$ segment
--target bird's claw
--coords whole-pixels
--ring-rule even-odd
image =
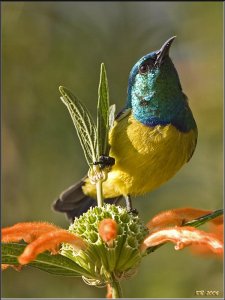
[[[128,211],[131,215],[132,214],[137,216],[139,214],[137,210],[138,209],[131,209]]]
[[[112,167],[115,163],[115,159],[112,157],[104,155],[102,155],[99,157],[99,161],[94,162],[93,165],[100,165],[100,168],[103,169],[106,167]]]

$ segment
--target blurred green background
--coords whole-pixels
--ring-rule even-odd
[[[58,85],[64,85],[71,89],[88,107],[96,117],[97,88],[101,61],[106,64],[110,90],[110,101],[117,104],[117,111],[123,107],[126,97],[127,82],[130,69],[141,56],[159,48],[168,37],[178,35],[171,49],[171,56],[178,70],[184,91],[189,97],[191,107],[199,127],[199,138],[196,151],[192,159],[174,178],[157,190],[133,201],[145,223],[159,211],[179,207],[192,207],[206,209],[217,209],[223,207],[223,17],[223,3],[215,2],[83,2],[17,2],[11,3],[3,2],[2,7],[2,16],[3,102],[2,109],[3,157],[2,227],[25,221],[49,221],[67,229],[68,223],[64,215],[52,211],[51,204],[61,191],[82,177],[88,170],[69,113],[59,99]],[[195,297],[195,290],[217,290],[223,298],[223,271],[222,262],[212,257],[208,258],[193,255],[187,250],[176,252],[172,245],[166,245],[144,259],[137,275],[130,280],[123,282],[124,295],[128,297],[157,298]],[[76,298],[89,297],[105,297],[105,289],[99,289],[85,285],[81,279],[65,278],[58,277],[27,267],[21,273],[10,269],[4,272],[2,280],[2,296],[19,298],[44,297],[72,297]]]

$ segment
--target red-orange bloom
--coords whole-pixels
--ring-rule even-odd
[[[156,231],[162,228],[167,227],[180,226],[187,222],[205,215],[212,213],[212,211],[192,208],[180,208],[176,209],[172,209],[167,211],[164,211],[158,214],[149,221],[146,225],[148,229],[152,232]],[[216,218],[209,221],[216,225],[222,224],[223,222],[223,216],[220,216]]]
[[[11,242],[17,242],[23,240],[28,243],[24,251],[18,258],[18,262],[22,265],[28,264],[30,262],[35,259],[37,255],[47,250],[54,254],[58,252],[61,243],[70,243],[74,247],[80,249],[86,249],[86,243],[79,237],[65,230],[48,223],[44,222],[32,222],[30,223],[19,223],[11,227],[3,228],[2,231],[2,242],[8,243]],[[2,268],[5,269],[9,265],[3,265]]]
[[[21,271],[22,267],[22,265],[13,265],[5,264],[1,264],[1,267],[2,271],[3,271],[8,268],[11,267],[15,270],[17,271]]]
[[[110,298],[108,299],[112,298],[112,289],[110,284],[107,284],[107,291],[106,298]]]
[[[210,224],[210,232],[220,241],[222,245],[224,244],[223,240],[224,234],[223,236],[224,229],[223,222],[222,224],[214,225],[215,224]],[[206,246],[199,244],[195,244],[197,245],[192,245],[191,249],[193,253],[204,255],[210,254],[212,253],[209,247],[204,247]],[[222,257],[223,252],[222,250],[221,255]]]
[[[149,236],[145,239],[142,245],[142,251],[150,247],[154,246],[170,241],[176,244],[175,247],[176,250],[180,250],[187,246],[194,245],[201,245],[205,247],[214,253],[219,255],[223,254],[223,243],[214,235],[197,229],[193,227],[184,226],[184,227],[165,228],[155,232]]]
[[[101,237],[103,241],[109,244],[117,237],[118,226],[116,222],[112,219],[109,218],[107,219],[102,220],[99,224],[98,230]]]
[[[150,233],[141,246],[141,250],[144,251],[148,248],[170,241],[175,243],[175,249],[180,250],[187,246],[192,246],[192,249],[197,253],[210,253],[216,254],[221,256],[223,253],[223,216],[220,216],[210,221],[213,228],[213,232],[206,232],[195,228],[190,226],[182,226],[182,224],[205,215],[212,213],[212,211],[195,209],[189,208],[180,208],[163,212],[157,215],[145,225],[149,228]]]
[[[11,242],[18,242],[22,240],[23,240],[27,243],[29,243],[36,239],[43,234],[51,231],[58,230],[60,228],[52,224],[50,224],[46,222],[26,222],[24,223],[18,223],[10,227],[4,228],[2,230],[2,242],[6,243]]]

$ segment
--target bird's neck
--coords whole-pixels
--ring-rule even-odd
[[[128,91],[128,96],[126,108],[131,108],[134,118],[143,124],[150,126],[173,124],[178,129],[181,131],[186,132],[193,128],[197,127],[196,126],[193,116],[188,104],[187,99],[183,92],[177,72],[171,61],[170,64],[164,64],[160,69],[158,68],[144,76],[137,74],[135,78],[135,81],[129,80]]]
[[[158,125],[164,125],[171,124],[175,126],[179,130],[182,132],[187,132],[197,127],[191,111],[188,104],[186,97],[181,90],[179,92],[170,90],[171,92],[170,96],[155,92],[151,96],[151,105],[141,106],[139,98],[136,103],[129,99],[128,98],[126,108],[132,108],[132,113],[135,119],[145,125],[150,127]],[[131,105],[132,101],[133,103],[132,107]]]
[[[189,107],[188,103],[184,104],[180,104],[175,107],[174,106],[174,111],[167,114],[155,114],[155,111],[151,114],[146,115],[140,112],[137,112],[133,111],[133,114],[135,118],[136,119],[143,124],[150,127],[160,125],[166,125],[171,124],[176,127],[179,131],[183,132],[187,132],[191,130],[192,129],[196,128],[196,124],[191,111]]]

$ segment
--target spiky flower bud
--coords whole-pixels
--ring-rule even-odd
[[[88,243],[87,249],[78,251],[69,244],[63,244],[61,250],[61,254],[73,260],[88,272],[91,275],[83,278],[87,284],[103,286],[110,282],[112,278],[112,274],[118,280],[132,276],[135,272],[142,258],[145,254],[140,251],[140,246],[143,240],[147,235],[148,231],[141,221],[138,216],[128,213],[126,209],[118,206],[106,204],[102,207],[94,207],[80,217],[75,219],[74,223],[69,227],[69,231],[79,236]],[[110,235],[110,227],[112,228],[112,238],[108,241],[104,240],[104,233],[100,230],[107,230],[107,235]],[[108,219],[114,220],[108,225],[109,220],[107,221],[107,228],[102,228],[105,222],[101,221]]]

